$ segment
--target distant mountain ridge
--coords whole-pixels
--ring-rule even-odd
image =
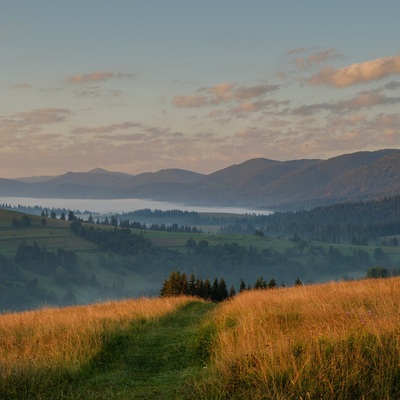
[[[86,172],[71,172],[55,177],[36,177],[16,179],[0,179],[0,196],[52,198],[92,198],[96,199],[137,198],[184,203],[191,205],[235,206],[290,209],[297,209],[340,202],[370,199],[400,194],[400,149],[386,149],[370,152],[358,152],[334,157],[327,160],[307,159],[279,161],[262,158],[252,159],[206,175],[181,169],[165,169],[153,173],[149,172],[136,175],[109,171],[99,168]]]

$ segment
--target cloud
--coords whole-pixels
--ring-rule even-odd
[[[392,81],[390,82],[389,82],[383,86],[384,89],[393,90],[399,89],[400,87],[400,82]]]
[[[223,83],[216,85],[208,89],[208,92],[212,94],[212,99],[209,101],[213,104],[218,104],[224,102],[229,101],[234,97],[234,93],[232,91],[234,84],[230,83]]]
[[[67,118],[65,117],[72,114],[71,110],[66,109],[52,108],[40,108],[42,109],[37,109],[27,112],[22,112],[15,114],[13,118],[20,126],[33,125],[42,125],[55,123],[62,122]]]
[[[293,115],[300,116],[310,116],[324,110],[331,111],[335,109],[335,105],[328,103],[318,103],[314,104],[308,105],[303,105],[298,107],[291,110],[291,114]]]
[[[82,127],[74,129],[71,133],[77,134],[98,133],[108,133],[113,132],[119,130],[142,127],[142,124],[133,122],[122,122],[124,123],[113,124],[105,126],[91,127]]]
[[[179,96],[175,96],[172,100],[173,105],[178,108],[198,108],[204,106],[206,103],[206,99],[204,96],[198,95],[187,95],[189,96],[181,95],[177,95]]]
[[[177,132],[171,132],[170,128],[166,127],[161,127],[146,125],[139,123],[128,121],[119,123],[102,126],[88,127],[79,127],[72,130],[71,134],[79,135],[88,134],[95,134],[92,140],[100,139],[109,140],[110,142],[115,140],[122,141],[145,140],[150,140],[161,137],[166,138],[177,137],[181,137],[183,133]],[[128,130],[130,129],[133,131],[129,133],[121,133],[121,131]]]
[[[86,97],[97,98],[102,96],[102,91],[100,87],[98,86],[84,86],[84,88],[80,87],[79,90],[74,90],[74,94],[78,97]]]
[[[312,67],[317,64],[320,64],[329,60],[339,58],[342,56],[334,47],[329,49],[315,52],[303,57],[297,57],[295,60],[296,67],[300,70],[308,69]],[[300,53],[300,49],[297,53],[291,53],[296,54]]]
[[[119,79],[122,78],[131,78],[135,75],[131,74],[116,73],[103,71],[95,71],[90,73],[84,74],[79,74],[68,77],[65,78],[65,82],[73,84],[82,84],[94,82],[103,82],[115,78]]]
[[[251,104],[248,102],[244,102],[245,100],[256,99],[260,99],[268,93],[279,89],[280,85],[262,84],[247,87],[245,86],[235,87],[234,83],[222,83],[211,87],[198,89],[205,95],[183,95],[175,96],[172,100],[173,105],[178,108],[198,108],[206,106],[218,105],[223,103],[240,102],[238,109],[242,108],[245,111],[255,111],[264,107],[264,100],[258,100]]]
[[[338,69],[334,69],[328,66],[323,68],[315,75],[308,79],[308,83],[312,85],[326,85],[332,87],[339,88],[351,86],[356,84],[367,83],[372,81],[381,79],[394,74],[400,74],[400,56],[394,56],[390,57],[385,57],[369,61],[353,64],[349,66]]]
[[[278,105],[278,102],[274,100],[260,100],[256,101],[244,101],[240,103],[237,107],[233,107],[229,112],[233,115],[237,115],[245,113],[256,112],[263,110],[270,107],[274,107]]]
[[[278,90],[280,86],[279,85],[261,84],[259,85],[248,87],[240,87],[235,90],[234,95],[235,99],[240,100],[244,100],[252,98],[256,98],[261,96],[272,91]]]
[[[378,114],[378,115],[374,117],[371,121],[370,125],[374,130],[379,131],[383,129],[390,129],[396,132],[397,133],[397,137],[400,137],[400,132],[399,128],[400,124],[400,115],[396,114]]]
[[[67,109],[49,108],[42,108],[26,112],[21,112],[8,116],[0,117],[0,132],[2,136],[3,144],[4,145],[6,139],[12,140],[16,133],[31,134],[42,130],[42,126],[50,124],[64,122],[68,115],[72,115],[71,111]]]
[[[319,103],[308,105],[303,105],[291,110],[291,115],[306,116],[310,116],[322,111],[327,111],[339,113],[345,113],[357,111],[364,108],[370,108],[376,106],[392,105],[400,103],[400,97],[388,97],[383,94],[379,88],[378,90],[362,91],[356,94],[353,98],[330,103]]]
[[[242,130],[236,133],[235,136],[236,138],[245,139],[258,139],[263,138],[266,136],[266,132],[264,129],[252,128],[247,128],[249,129]]]

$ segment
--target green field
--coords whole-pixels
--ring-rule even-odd
[[[30,215],[30,226],[13,225],[13,220],[21,220],[24,214],[0,209],[0,254],[9,259],[14,259],[22,242],[31,247],[35,242],[39,248],[55,253],[60,249],[73,252],[77,256],[79,270],[88,282],[90,277],[96,283],[81,285],[73,280],[70,284],[61,286],[55,282],[54,273],[42,274],[19,263],[18,267],[19,275],[10,278],[6,272],[0,274],[0,298],[18,298],[21,286],[31,282],[60,299],[73,295],[71,301],[80,304],[108,298],[131,297],[158,294],[164,280],[172,270],[179,270],[212,280],[223,276],[229,286],[233,285],[237,289],[241,278],[245,279],[247,284],[253,284],[260,275],[267,279],[275,278],[291,286],[298,276],[303,282],[309,283],[362,277],[367,273],[367,269],[375,265],[381,265],[387,268],[398,269],[400,264],[400,249],[396,247],[381,247],[383,257],[379,260],[375,254],[376,246],[355,246],[347,244],[333,244],[304,241],[296,242],[286,239],[254,235],[207,233],[177,233],[149,230],[143,231],[131,230],[136,234],[150,240],[155,249],[161,249],[156,255],[142,255],[139,263],[137,257],[128,256],[104,249],[91,241],[70,231],[70,222],[57,219],[45,218],[45,225],[41,217]],[[261,253],[268,252],[264,264],[259,260],[256,266],[252,260],[252,252]],[[193,239],[198,246],[203,242],[207,243],[207,249],[199,252],[198,248],[188,248],[187,243]],[[35,293],[39,299],[33,306],[50,303],[49,296]],[[95,229],[112,231],[113,227],[102,225],[93,225]],[[25,309],[30,300],[28,295],[24,304],[22,301],[18,309]],[[8,309],[12,306],[4,300],[3,308]],[[18,276],[25,277],[22,281]]]

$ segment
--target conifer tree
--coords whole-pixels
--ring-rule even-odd
[[[211,287],[211,300],[213,301],[217,301],[218,297],[219,283],[217,278],[215,278]]]
[[[256,280],[253,288],[256,289],[265,289],[267,286],[265,279],[261,276],[256,279],[258,280]]]
[[[274,278],[273,278],[269,281],[268,286],[268,288],[271,289],[277,288],[277,284]]]
[[[227,288],[227,286],[225,280],[221,277],[218,284],[217,298],[216,301],[222,301],[227,299],[229,295]]]

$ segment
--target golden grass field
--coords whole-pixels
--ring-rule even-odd
[[[203,321],[193,345],[207,346],[206,353],[212,356],[199,361],[205,366],[198,372],[189,375],[187,398],[204,399],[268,399],[277,400],[306,399],[342,400],[357,399],[400,399],[400,278],[389,278],[274,289],[245,291],[213,308],[204,318],[195,313],[192,318]],[[190,297],[173,297],[169,298],[147,298],[56,309],[45,309],[21,313],[0,315],[0,367],[4,393],[11,393],[13,385],[25,376],[27,381],[19,392],[14,389],[15,399],[27,387],[34,388],[39,379],[46,379],[44,386],[58,375],[42,371],[78,371],[96,355],[113,334],[145,321],[158,320],[194,300]],[[169,326],[167,321],[152,327],[167,336],[165,340],[172,342],[182,328],[179,324]],[[159,351],[160,342],[156,348],[148,347],[148,357],[154,357]]]
[[[32,369],[36,367],[76,369],[98,352],[107,336],[115,330],[123,329],[134,321],[147,320],[161,317],[194,299],[188,297],[174,298],[144,298],[131,300],[107,302],[86,306],[78,306],[62,308],[51,308],[19,313],[0,315],[0,363],[2,375],[13,370],[27,368]]]
[[[214,398],[317,399],[380,399],[397,398],[400,385],[400,278],[368,280],[296,287],[283,289],[244,292],[233,299],[222,304],[214,313],[214,321],[218,328],[209,377],[205,384],[215,388]]]

